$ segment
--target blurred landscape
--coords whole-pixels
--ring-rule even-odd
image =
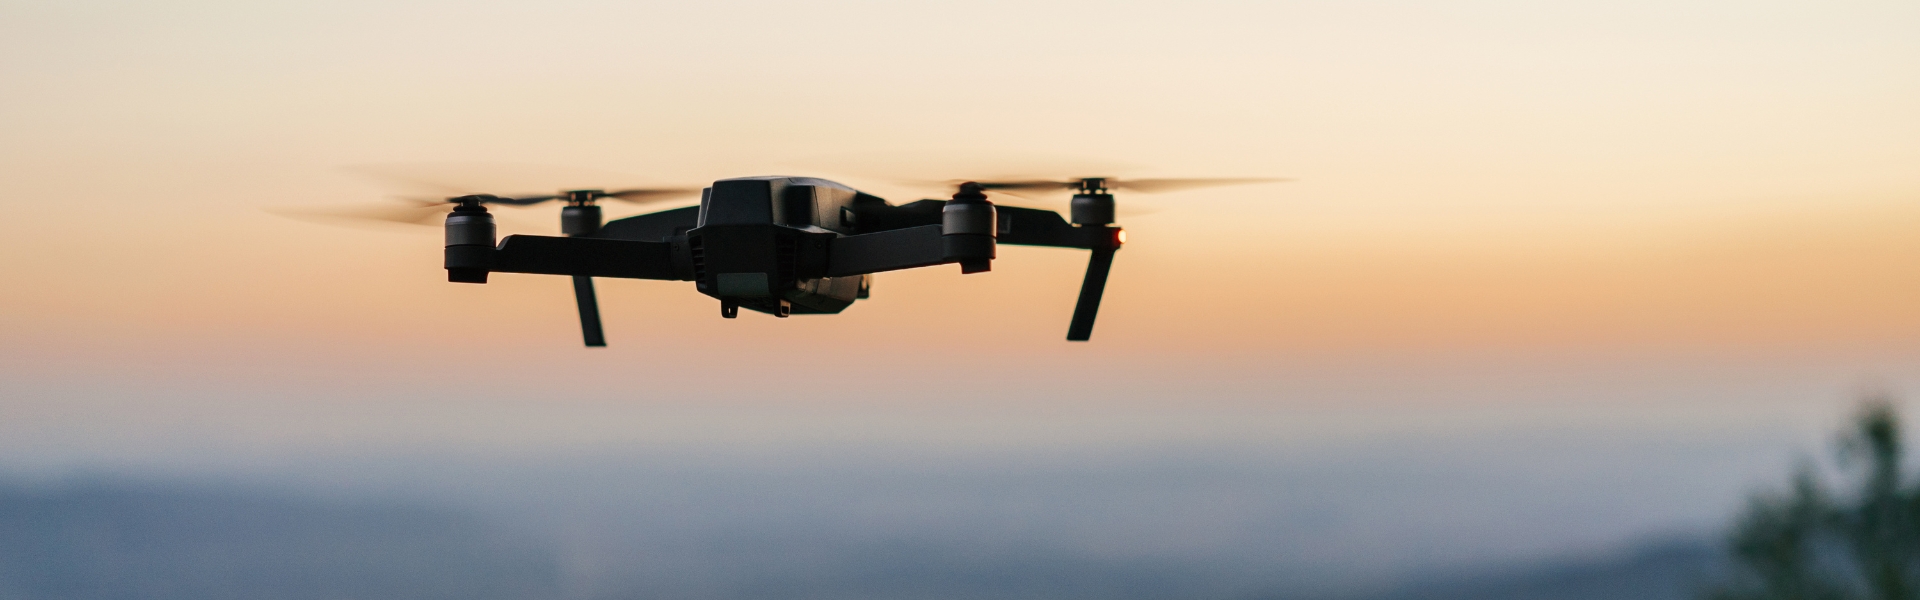
[[[852,598],[1307,598],[1331,600],[1489,598],[1690,598],[1724,571],[1723,532],[1740,497],[1784,473],[1799,449],[1820,450],[1818,433],[1764,425],[1718,434],[1686,414],[1649,408],[1689,436],[1653,437],[1587,416],[1503,408],[1512,423],[1466,438],[1419,426],[1382,438],[1380,416],[1253,412],[1237,418],[1260,423],[1282,439],[1227,449],[1215,444],[1072,447],[1014,444],[994,450],[942,448],[896,442],[688,448],[460,455],[381,452],[364,455],[257,456],[234,463],[160,456],[115,467],[15,470],[0,508],[8,583],[23,598],[137,597]],[[950,412],[907,419],[895,412],[885,426],[801,419],[842,439],[904,427],[935,435],[960,416]],[[1031,421],[1087,428],[1118,427],[1112,416],[1034,415]],[[1356,435],[1315,441],[1287,431],[1353,426],[1352,418],[1373,422]],[[1543,425],[1549,414],[1586,426]],[[687,418],[626,415],[630,423]],[[750,417],[731,411],[714,418],[736,422]]]
[[[1005,520],[967,521],[967,516],[1022,520],[1050,517],[1030,509],[1017,514],[924,515],[912,525],[850,522],[846,510],[780,509],[780,519],[718,510],[663,513],[657,504],[639,503],[626,507],[638,514],[608,515],[608,522],[553,521],[553,514],[437,507],[405,502],[320,500],[284,491],[98,480],[54,486],[9,485],[0,495],[0,593],[9,598],[929,598],[1302,598],[1403,600],[1490,598],[1687,598],[1723,567],[1718,541],[1705,536],[1658,540],[1594,556],[1547,558],[1396,572],[1379,581],[1333,578],[1342,568],[1308,574],[1277,555],[1264,562],[1250,557],[1313,552],[1284,541],[1212,548],[1205,554],[1167,557],[1131,549],[1088,547],[1085,540],[1015,535],[998,538],[965,531],[968,525],[992,527]]]

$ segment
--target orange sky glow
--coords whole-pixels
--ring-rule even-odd
[[[1132,381],[1112,387],[1283,380],[1308,369],[1369,371],[1386,363],[1580,365],[1627,359],[1662,365],[1827,363],[1847,377],[1910,377],[1920,341],[1920,9],[1911,3],[1671,2],[1556,3],[990,2],[947,6],[857,2],[581,2],[548,3],[342,2],[12,3],[0,8],[0,184],[6,209],[0,221],[0,377],[18,384],[73,380],[284,382],[343,389],[432,380],[447,361],[476,368],[478,381],[564,391],[589,388],[586,375],[634,381],[719,377],[746,363],[767,377],[719,387],[757,394],[826,372],[876,378],[976,370],[986,389],[1028,381]],[[610,281],[600,287],[611,349],[580,349],[567,284],[553,277],[501,276],[484,287],[445,283],[436,228],[339,228],[274,215],[272,209],[372,203],[404,190],[345,171],[350,165],[426,163],[541,165],[606,172],[619,181],[524,180],[530,188],[704,183],[723,177],[779,173],[827,176],[901,202],[933,194],[889,178],[1087,174],[1006,172],[1025,155],[1129,166],[1139,176],[1273,176],[1293,182],[1122,199],[1132,243],[1120,254],[1094,343],[1062,342],[1084,256],[1063,250],[1006,248],[989,275],[934,269],[880,275],[872,298],[835,317],[720,320],[714,302],[680,283]],[[553,210],[504,211],[503,230],[551,234]],[[850,156],[893,156],[916,173],[880,173]]]

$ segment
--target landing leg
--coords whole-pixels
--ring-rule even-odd
[[[1109,246],[1092,249],[1088,266],[1079,298],[1070,325],[1067,341],[1089,341],[1115,252],[1115,248]]]
[[[606,346],[592,278],[587,276],[573,276],[573,282],[585,345],[589,347],[602,347]]]

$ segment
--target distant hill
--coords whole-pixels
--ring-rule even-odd
[[[38,487],[0,484],[0,600],[277,600],[384,598],[488,600],[565,598],[587,600],[664,597],[724,600],[809,598],[860,599],[1196,599],[1303,598],[1301,589],[1274,589],[1284,565],[1263,568],[1227,567],[1191,558],[1115,558],[986,539],[966,543],[899,530],[893,542],[834,545],[827,537],[766,535],[744,539],[697,527],[682,544],[645,535],[593,551],[570,545],[568,557],[606,567],[599,575],[562,567],[556,531],[517,530],[469,513],[393,502],[336,502],[245,488],[135,484],[122,482]],[[1720,564],[1716,546],[1703,539],[1660,543],[1621,555],[1424,577],[1382,594],[1311,597],[1320,600],[1682,600]],[[1245,590],[1274,590],[1249,596]]]
[[[457,599],[556,598],[559,573],[552,557],[536,539],[509,534],[473,517],[442,510],[410,506],[334,503],[253,491],[89,484],[43,488],[0,486],[0,598],[46,600],[243,600],[331,600],[357,598]]]
[[[1724,568],[1724,558],[1718,545],[1707,539],[1690,539],[1655,543],[1620,556],[1548,563],[1457,577],[1439,577],[1380,595],[1367,597],[1367,600],[1683,600],[1692,598]]]

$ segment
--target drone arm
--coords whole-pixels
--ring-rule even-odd
[[[591,237],[599,238],[657,242],[698,226],[698,206],[689,206],[613,220],[600,227]]]
[[[492,272],[500,272],[662,280],[691,280],[676,264],[671,243],[589,238],[571,238],[516,235],[505,237],[497,247],[473,246],[448,246],[446,264],[448,268],[477,268]]]
[[[998,244],[1004,244],[1089,249],[1097,248],[1110,234],[1105,228],[1096,226],[1075,226],[1070,224],[1055,211],[1018,207],[998,206]]]
[[[1056,211],[1001,205],[995,205],[997,216],[997,244],[1005,244],[1089,249],[1096,245],[1103,233],[1071,225]],[[942,210],[948,201],[936,200],[923,200],[900,206],[869,207],[861,214],[862,231],[868,234],[901,230],[942,223]]]
[[[838,277],[930,266],[955,262],[947,256],[941,225],[925,225],[864,234],[834,238],[830,245],[827,277]]]

